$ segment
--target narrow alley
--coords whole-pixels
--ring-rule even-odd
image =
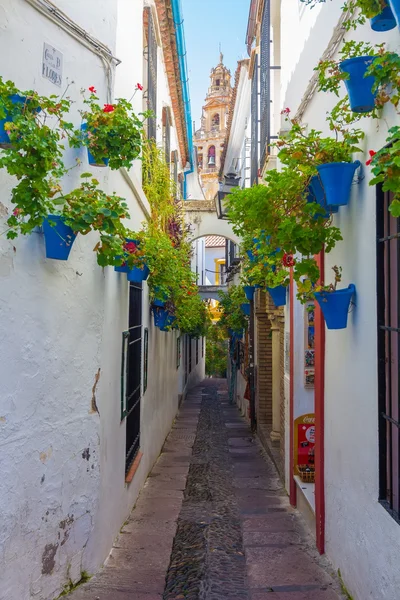
[[[287,496],[273,464],[261,447],[235,406],[229,405],[226,380],[208,378],[191,391],[180,411],[173,428],[128,520],[124,525],[105,566],[101,572],[68,596],[69,600],[198,600],[240,599],[257,600],[339,600],[340,586],[329,569],[326,559],[319,556],[298,512],[290,507]]]

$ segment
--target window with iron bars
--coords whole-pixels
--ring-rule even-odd
[[[250,165],[250,173],[251,185],[258,184],[258,170],[259,166],[258,162],[259,148],[259,104],[258,81],[259,76],[258,55],[256,55],[251,86],[251,142]]]
[[[147,41],[146,39],[147,45],[145,49],[145,54],[147,57],[147,82],[148,86],[147,91],[147,108],[153,112],[154,116],[147,119],[147,138],[156,140],[157,124],[157,62],[158,50],[154,24],[152,14],[150,8],[145,8],[145,24],[147,24],[147,29],[146,33]]]
[[[392,193],[384,192],[378,186],[377,195],[377,317],[378,325],[378,393],[379,415],[379,484],[380,502],[400,525],[400,350],[400,219],[392,217],[388,209],[393,198]]]

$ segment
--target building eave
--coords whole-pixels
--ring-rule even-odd
[[[172,9],[171,0],[155,0],[159,27],[161,38],[164,60],[172,106],[182,166],[184,168],[187,163],[191,161],[187,132],[186,115],[185,110],[179,61],[176,38],[176,34]]]

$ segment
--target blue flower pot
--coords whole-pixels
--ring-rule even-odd
[[[170,330],[174,328],[174,325],[176,321],[176,317],[167,312],[167,316],[166,318],[165,325],[161,327],[160,328],[161,331],[169,332]]]
[[[340,63],[339,67],[342,72],[349,74],[349,78],[344,81],[348,93],[351,110],[356,113],[363,113],[368,112],[374,109],[376,92],[371,91],[376,79],[370,75],[365,78],[365,73],[374,60],[373,56],[362,56],[345,60]]]
[[[328,329],[341,329],[346,328],[349,308],[352,296],[355,294],[356,289],[354,284],[350,284],[348,288],[334,291],[332,292],[316,292],[315,297],[321,309]]]
[[[400,28],[400,0],[388,0],[388,4],[389,4],[396,21],[399,28]]]
[[[107,167],[109,163],[109,159],[107,158],[103,158],[101,163],[97,162],[94,157],[90,151],[88,147],[87,146],[88,161],[89,165],[99,167]],[[87,123],[83,123],[81,126],[81,131],[85,132],[84,133],[84,137],[87,137]]]
[[[145,281],[148,277],[150,272],[146,264],[141,268],[137,267],[133,267],[132,269],[127,268],[127,280],[131,282],[139,283]]]
[[[278,286],[273,288],[269,287],[266,288],[270,294],[275,305],[277,307],[286,305],[286,292],[287,288],[284,286],[280,285]]]
[[[124,264],[119,266],[115,266],[114,269],[116,272],[127,273],[129,272],[128,266],[125,262]],[[125,241],[127,243],[132,242],[139,246],[140,242],[137,240],[126,238]],[[126,252],[124,255],[124,257],[128,257],[130,255]],[[122,256],[116,256],[116,260],[117,259],[123,258]],[[147,274],[146,278],[146,280],[148,276]]]
[[[339,162],[337,163],[329,163],[317,166],[318,172],[325,192],[325,196],[327,205],[333,207],[347,205],[349,200],[351,187],[356,169],[362,164],[358,160],[352,163]]]
[[[168,299],[168,297],[160,291],[158,287],[155,287],[154,291],[155,297],[152,303],[154,305],[152,306],[163,307]]]
[[[322,210],[315,213],[314,218],[315,220],[319,217],[328,218],[330,215],[330,213],[337,213],[339,209],[338,206],[327,205],[326,202],[324,190],[322,186],[321,181],[318,175],[311,177],[310,183],[308,187],[309,193],[307,200],[307,202],[315,202],[321,206]]]
[[[240,307],[242,311],[246,316],[250,316],[250,304],[248,303],[242,303]]]
[[[231,338],[232,337],[234,339],[241,339],[243,336],[243,329],[238,331],[235,331],[231,329],[228,329],[228,332]]]
[[[396,27],[396,21],[390,6],[386,6],[381,12],[370,20],[371,28],[375,31],[379,32],[386,31],[390,30]]]
[[[254,298],[255,286],[244,286],[244,290],[247,300],[251,301]]]
[[[167,324],[169,315],[168,311],[161,307],[159,307],[153,310],[154,322],[155,326],[161,329],[165,328]]]
[[[5,118],[0,120],[0,147],[5,148],[10,147],[10,141],[9,137],[4,128],[4,123],[12,121],[12,117],[6,109],[6,114]],[[13,104],[24,104],[27,98],[16,94],[9,97]]]
[[[252,251],[251,250],[247,250],[246,253],[247,255],[250,260],[250,262],[254,262],[256,261],[256,257]]]
[[[61,260],[68,260],[71,248],[76,237],[76,235],[70,227],[66,225],[63,218],[59,215],[50,215],[43,221],[43,227],[45,242],[46,254],[46,258]]]

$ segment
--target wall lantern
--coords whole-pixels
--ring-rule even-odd
[[[237,175],[236,171],[232,169],[224,176],[224,183],[220,185],[220,189],[217,193],[215,198],[216,206],[216,210],[218,219],[227,219],[228,205],[228,200],[227,196],[232,192],[232,188],[238,187],[241,177]]]

